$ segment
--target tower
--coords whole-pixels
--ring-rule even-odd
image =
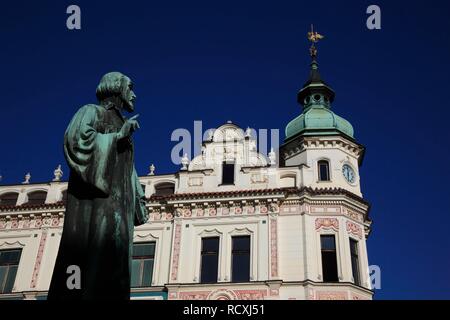
[[[298,186],[303,198],[300,202],[303,212],[303,250],[305,254],[305,281],[316,282],[306,288],[308,299],[366,299],[372,297],[366,241],[370,233],[371,221],[368,215],[370,205],[362,196],[359,169],[364,157],[365,147],[355,140],[354,130],[350,122],[334,113],[331,108],[335,98],[335,92],[322,78],[319,72],[316,43],[324,37],[312,30],[307,36],[312,43],[310,50],[311,61],[309,78],[297,94],[297,100],[302,109],[302,113],[288,123],[285,129],[285,139],[280,148],[280,156],[281,168],[300,168],[301,178]]]
[[[295,166],[306,165],[310,171],[304,179],[304,186],[326,188],[338,187],[349,191],[358,196],[362,196],[360,185],[359,167],[362,163],[364,157],[365,147],[357,142],[354,136],[354,130],[350,122],[331,111],[335,96],[335,92],[322,78],[319,72],[319,65],[317,61],[317,50],[314,44],[323,37],[316,32],[310,31],[309,38],[313,43],[310,49],[311,60],[309,78],[297,94],[297,100],[302,108],[302,113],[287,124],[285,131],[285,139],[280,148],[281,162],[283,166]]]

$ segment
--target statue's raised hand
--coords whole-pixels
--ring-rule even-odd
[[[133,132],[137,129],[140,128],[138,121],[135,119],[140,115],[136,115],[126,120],[123,125],[117,136],[117,137],[119,140],[125,138],[130,137]]]

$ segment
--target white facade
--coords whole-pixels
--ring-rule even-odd
[[[342,135],[303,137],[285,144],[279,153],[284,166],[279,167],[266,157],[256,151],[256,141],[244,131],[233,124],[227,123],[217,129],[209,141],[204,142],[202,153],[190,161],[186,168],[170,175],[149,175],[140,177],[148,202],[150,221],[135,229],[134,242],[156,242],[155,248],[152,286],[132,290],[132,299],[371,299],[366,240],[370,232],[369,205],[362,197],[358,168],[363,154],[363,147]],[[17,204],[10,206],[0,206],[0,250],[20,248],[22,252],[12,292],[0,294],[0,299],[25,299],[45,298],[49,286],[61,236],[64,213],[63,192],[68,187],[66,182],[53,181],[48,183],[0,186],[0,196],[12,192],[18,193]],[[247,282],[232,282],[231,238],[238,235],[250,235],[250,276]],[[201,238],[219,236],[218,274],[216,283],[201,283]],[[338,282],[324,282],[320,235],[335,234]],[[357,240],[360,285],[354,285],[349,239]],[[234,164],[234,184],[222,185],[222,164],[225,160]],[[47,191],[46,204],[27,205],[27,195],[36,190]],[[318,161],[326,159],[329,164],[330,181],[319,181]],[[154,194],[161,183],[173,183],[174,193],[166,195]],[[356,178],[353,183],[347,182],[342,173],[344,163],[353,168]]]

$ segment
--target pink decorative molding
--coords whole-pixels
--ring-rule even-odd
[[[189,292],[180,292],[178,295],[179,299],[182,300],[206,300],[208,296],[210,293],[210,291],[191,291]]]
[[[37,283],[37,281],[39,274],[41,263],[44,251],[46,241],[47,237],[47,233],[45,230],[42,234],[41,239],[39,245],[38,252],[35,263],[32,279],[31,284],[31,288],[35,288]]]
[[[220,288],[218,289],[210,292],[206,299],[209,300],[237,300],[238,298],[237,294],[232,290],[228,289]]]
[[[11,221],[11,229],[17,229],[19,226],[19,222],[17,218],[13,218]]]
[[[30,220],[31,219],[28,218],[24,219],[22,226],[22,228],[26,229],[30,228]]]
[[[170,300],[174,300],[177,299],[178,296],[177,292],[170,292],[168,296],[169,301]]]
[[[43,222],[42,217],[37,217],[39,218],[36,218],[35,222],[35,226],[36,228],[40,228],[42,226]]]
[[[51,224],[51,218],[47,217],[46,216],[43,220],[43,225],[46,226],[50,226]]]
[[[338,219],[334,218],[316,218],[315,222],[315,226],[316,230],[318,230],[322,228],[329,229],[339,230],[339,223]]]
[[[255,208],[252,206],[247,206],[246,209],[247,214],[253,214],[255,212]]]
[[[347,221],[346,224],[346,228],[348,233],[357,236],[361,239],[362,239],[362,227],[357,224],[350,221]]]
[[[279,289],[271,289],[270,292],[270,296],[278,296],[279,294]]]
[[[263,298],[267,296],[267,290],[263,289],[258,289],[260,290],[235,290],[235,292],[240,300],[260,300],[265,299]]]
[[[271,251],[271,276],[274,277],[278,277],[278,246],[277,241],[278,243],[277,230],[277,220],[275,219],[270,219],[270,231]]]
[[[59,226],[59,222],[60,222],[58,217],[53,217],[52,220],[51,224],[53,228],[54,227]]]
[[[14,216],[10,218],[6,219],[0,219],[0,229],[39,229],[42,227],[58,227],[62,225],[63,217],[58,215],[52,215],[51,217],[33,216]]]
[[[343,211],[344,215],[348,216],[348,217],[357,221],[363,222],[364,220],[363,215],[359,213],[353,212],[352,210],[346,209],[344,206]]]
[[[183,216],[186,217],[191,217],[192,215],[192,213],[190,209],[184,209],[183,212]]]
[[[310,212],[313,213],[341,213],[341,209],[340,206],[335,206],[317,205],[311,205],[310,208]]]
[[[352,293],[352,300],[370,300],[369,298],[362,296]]]
[[[169,293],[169,299],[172,300],[176,299],[183,300],[261,300],[268,295],[268,290],[264,289],[246,290],[232,290],[223,288],[219,288],[219,289],[207,291],[188,291],[176,293],[176,292]],[[272,295],[274,296],[279,294],[278,289],[275,289]]]
[[[173,218],[173,214],[171,213],[166,213],[165,218],[167,220],[172,220]]]
[[[179,260],[181,240],[181,223],[176,223],[175,232],[174,244],[172,258],[172,265],[171,280],[176,281],[177,279],[178,270],[179,264]]]
[[[347,300],[348,298],[347,292],[343,291],[317,291],[316,296],[317,296],[317,300]]]
[[[155,212],[152,214],[153,220],[158,221],[161,219],[161,214],[159,212]]]

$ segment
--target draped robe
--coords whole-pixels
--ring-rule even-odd
[[[145,207],[144,193],[140,184],[134,166],[132,138],[117,140],[117,135],[125,120],[116,108],[93,105],[86,105],[77,112],[71,121],[65,133],[64,142],[64,154],[70,169],[70,175],[68,187],[68,195],[62,236],[48,296],[48,300],[83,299],[105,299],[128,300],[130,295],[131,250],[132,250],[134,226],[147,222],[147,211]],[[71,264],[80,267],[81,289],[69,289],[67,282],[72,273],[68,273],[68,268]],[[68,281],[73,283],[73,279]]]

